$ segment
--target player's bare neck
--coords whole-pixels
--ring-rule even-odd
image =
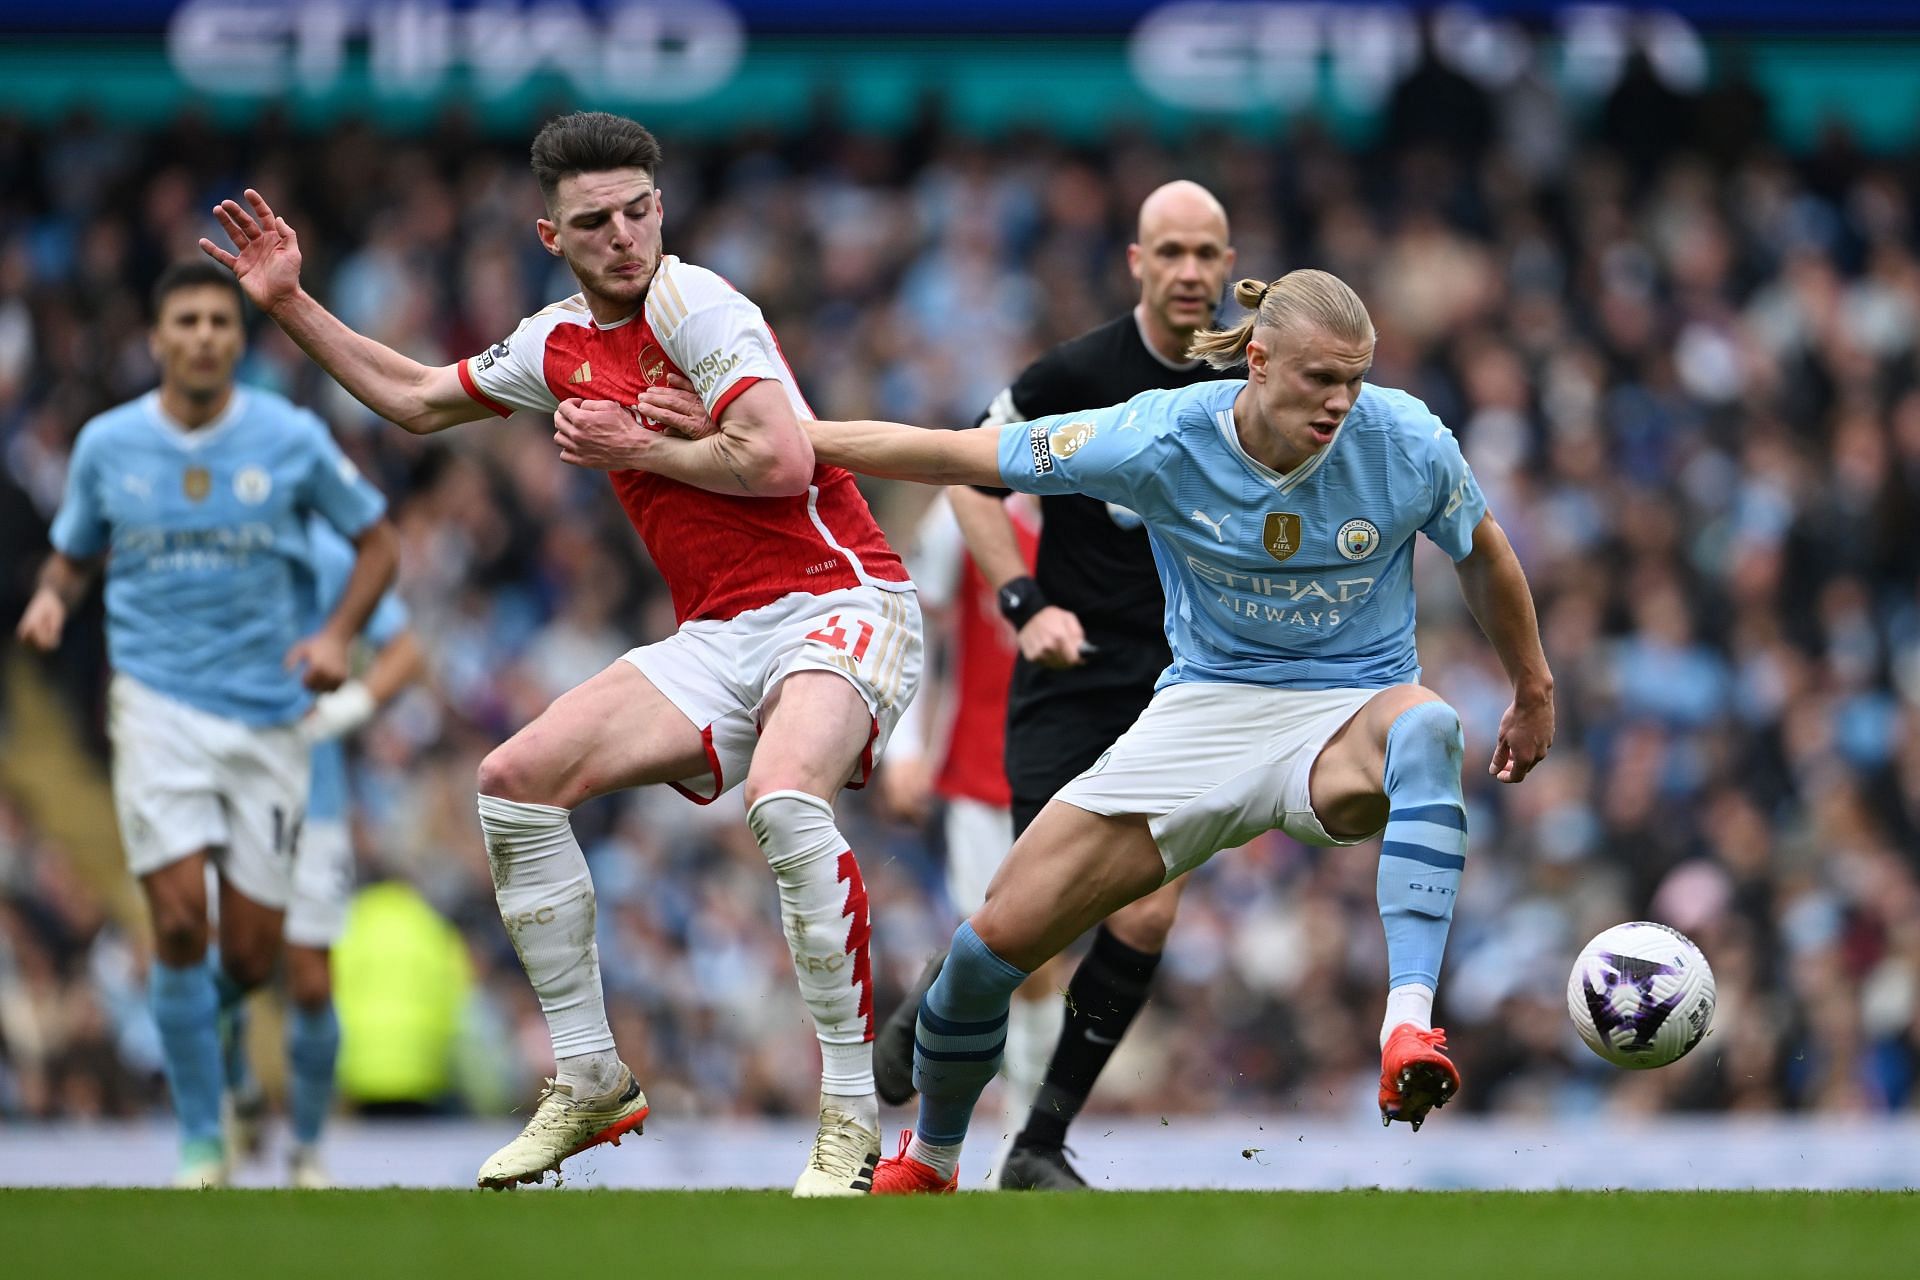
[[[213,422],[223,414],[232,398],[233,386],[228,384],[209,394],[197,394],[163,382],[160,392],[160,406],[169,419],[186,430],[196,430]]]
[[[607,299],[591,290],[583,289],[589,312],[596,325],[604,328],[620,324],[638,314],[645,307],[645,294],[636,302]]]
[[[1300,452],[1287,447],[1281,437],[1264,419],[1253,400],[1249,387],[1237,395],[1232,411],[1235,430],[1242,448],[1249,457],[1279,474],[1286,475],[1309,459],[1315,451]]]

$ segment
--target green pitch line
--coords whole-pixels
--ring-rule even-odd
[[[387,1277],[670,1279],[717,1276],[1012,1280],[1022,1277],[1326,1277],[1390,1276],[1402,1280],[1650,1276],[1688,1280],[1913,1275],[1920,1236],[1920,1195],[1909,1193],[1235,1193],[979,1194],[907,1200],[798,1202],[778,1193],[185,1192],[0,1190],[0,1272],[10,1277],[139,1277],[143,1280],[376,1280]]]

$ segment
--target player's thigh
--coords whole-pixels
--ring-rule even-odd
[[[1147,895],[1121,908],[1106,920],[1106,928],[1116,939],[1135,950],[1152,954],[1162,952],[1177,915],[1180,898],[1190,880],[1191,872],[1181,874]]]
[[[1407,710],[1423,702],[1440,700],[1432,690],[1418,685],[1401,685],[1382,690],[1366,702],[1326,743],[1316,755],[1309,778],[1309,793],[1313,811],[1328,834],[1343,841],[1367,837],[1387,825],[1388,804],[1383,786],[1387,736],[1395,720]]]
[[[786,677],[777,688],[746,778],[744,798],[749,807],[763,795],[779,790],[796,790],[831,800],[857,771],[864,755],[870,755],[877,732],[875,711],[855,684],[837,672],[802,670]]]
[[[177,702],[123,675],[116,675],[108,690],[108,730],[112,748],[112,793],[128,870],[143,883],[155,876],[159,901],[149,892],[157,928],[189,927],[170,907],[182,898],[168,888],[177,882],[194,891],[187,907],[198,912],[192,920],[205,929],[205,898],[195,871],[162,874],[172,865],[228,843],[229,823],[222,792],[221,742],[233,730],[229,722]]]
[[[279,955],[285,909],[292,895],[295,859],[301,836],[311,774],[311,751],[292,726],[264,728],[231,723],[218,743],[219,785],[228,824],[227,842],[214,856],[220,879],[219,931],[224,969],[243,987],[257,986],[268,979]]]
[[[1092,813],[1062,800],[1049,804],[1016,843],[988,889],[986,904],[971,917],[975,931],[992,950],[1017,968],[1034,970],[1115,910],[1154,890],[1163,880],[1167,869],[1144,817],[1136,815],[1109,816]]]
[[[632,786],[675,781],[707,772],[707,749],[700,729],[634,664],[623,658],[555,700],[543,713],[484,758],[479,773],[480,793],[508,800],[570,808],[599,795]]]
[[[830,798],[844,786],[863,786],[919,684],[923,654],[922,621],[915,593],[856,588],[794,603],[780,625],[767,631],[763,646],[762,697],[756,712],[761,728],[746,781],[747,804],[770,792],[790,789]]]

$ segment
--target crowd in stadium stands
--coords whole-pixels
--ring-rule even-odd
[[[1764,102],[1741,81],[1683,98],[1639,68],[1590,116],[1527,80],[1497,99],[1431,65],[1401,85],[1374,140],[1355,150],[1308,123],[1267,144],[1204,129],[1173,140],[1126,130],[1084,147],[1031,132],[980,142],[944,130],[936,109],[900,136],[863,135],[828,107],[792,129],[705,143],[664,138],[667,248],[719,271],[761,304],[819,414],[965,426],[1033,353],[1125,309],[1124,249],[1140,197],[1172,176],[1202,180],[1228,205],[1242,275],[1313,265],[1339,273],[1367,299],[1381,336],[1373,381],[1414,391],[1451,424],[1529,571],[1558,682],[1559,744],[1524,786],[1502,789],[1483,774],[1507,688],[1437,554],[1419,561],[1424,672],[1466,722],[1472,850],[1437,1010],[1464,1070],[1463,1108],[1532,1115],[1673,1109],[1868,1112],[1915,1106],[1920,1016],[1920,159],[1867,155],[1836,130],[1805,155],[1769,143]],[[483,138],[456,118],[413,138],[352,122],[309,134],[272,115],[234,133],[192,115],[141,134],[76,117],[53,128],[0,120],[0,390],[6,625],[17,615],[76,428],[89,414],[148,387],[143,287],[208,229],[212,201],[256,184],[301,233],[308,283],[352,325],[431,364],[478,352],[573,285],[531,234],[540,207],[520,136]],[[496,915],[474,815],[474,769],[485,750],[628,647],[671,629],[669,600],[600,476],[563,467],[540,420],[482,423],[426,440],[373,420],[262,323],[241,375],[315,405],[393,501],[405,547],[400,583],[431,654],[432,674],[358,741],[354,769],[363,878],[407,882],[465,935],[470,983],[427,1106],[490,1106],[525,1094],[547,1065],[546,1031]],[[1216,858],[1187,897],[1153,1001],[1095,1098],[1095,1108],[1370,1115],[1384,969],[1370,849],[1307,850],[1276,836]],[[787,1069],[814,1042],[776,925],[772,884],[734,799],[702,810],[660,790],[592,803],[575,818],[599,885],[602,965],[622,1053],[666,1113],[810,1114],[814,1075]],[[0,800],[0,1115],[55,1116],[154,1110],[158,1048],[140,996],[143,955],[14,800]],[[1703,945],[1720,983],[1717,1031],[1678,1068],[1620,1074],[1581,1048],[1564,1013],[1567,970],[1581,943],[1607,924],[1664,920]],[[930,833],[893,823],[857,794],[840,808],[869,875],[883,1011],[952,928]],[[97,726],[101,653],[83,640],[43,672]],[[903,541],[925,493],[871,486],[884,525]]]

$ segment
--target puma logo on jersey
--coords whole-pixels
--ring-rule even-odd
[[[585,383],[591,380],[590,362],[583,362],[568,379],[568,384],[573,385]]]
[[[1213,520],[1197,507],[1191,514],[1191,520],[1205,524],[1215,536],[1217,541],[1224,542],[1223,529],[1226,522],[1231,519],[1231,513],[1224,514],[1218,521]]]
[[[1116,433],[1128,431],[1139,431],[1143,430],[1135,423],[1138,415],[1138,410],[1130,410],[1126,418],[1116,430]]]

